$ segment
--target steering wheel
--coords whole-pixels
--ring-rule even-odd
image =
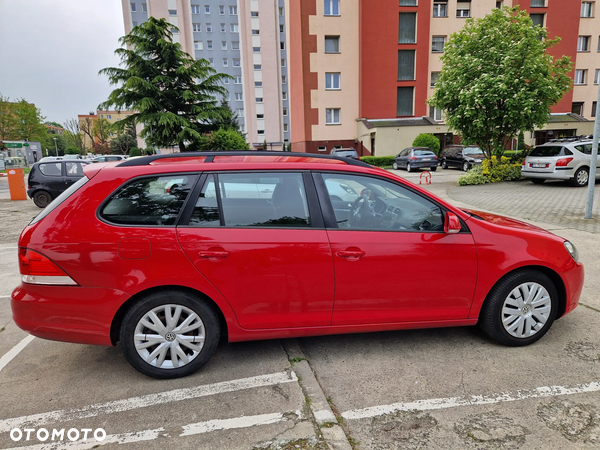
[[[348,223],[351,227],[355,227],[359,225],[362,220],[364,215],[368,208],[368,200],[371,194],[371,191],[365,189],[361,194],[353,203],[349,214]]]

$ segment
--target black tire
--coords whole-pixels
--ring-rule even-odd
[[[412,169],[410,163],[407,163],[406,168],[407,172],[412,172]]]
[[[464,161],[462,166],[462,170],[465,172],[467,172],[471,167],[471,166],[468,161]]]
[[[33,196],[32,198],[35,205],[41,208],[45,208],[53,199],[51,195],[51,194],[46,191],[37,191]]]
[[[550,328],[556,316],[558,305],[558,293],[555,286],[548,276],[538,271],[531,269],[521,269],[507,275],[498,282],[489,293],[481,310],[478,325],[489,337],[502,344],[509,346],[523,346],[531,344],[543,337]],[[516,312],[512,317],[520,316],[526,318],[525,323],[540,325],[539,329],[532,335],[525,337],[513,336],[505,327],[502,320],[509,318],[504,311],[504,306],[515,289],[526,283],[534,283],[544,288],[549,296],[543,309],[539,308],[525,310],[526,304],[522,309],[514,308],[509,304],[507,308]],[[545,313],[547,317],[542,318],[542,313],[547,310],[548,305],[551,311]],[[509,327],[518,323],[518,319],[508,324]]]
[[[435,172],[437,169],[437,167],[434,167],[430,168],[431,173],[432,172]]]
[[[533,184],[543,184],[546,180],[544,179],[532,178],[531,180]]]
[[[571,181],[572,185],[576,187],[583,187],[588,185],[589,173],[589,169],[586,167],[580,167],[575,173],[573,178]]]
[[[441,168],[443,169],[447,169],[448,167],[447,161],[444,159],[441,163]]]
[[[393,170],[399,170],[398,164],[395,162],[393,164]]]
[[[175,290],[168,290],[150,294],[138,302],[128,311],[123,320],[120,331],[120,339],[123,353],[128,362],[138,371],[153,378],[166,379],[183,377],[194,373],[204,365],[216,350],[220,335],[220,323],[217,315],[213,308],[196,296],[188,293]],[[195,319],[187,326],[196,325],[197,329],[180,334],[176,333],[177,326],[172,330],[166,329],[160,334],[140,323],[143,317],[153,310],[161,320],[167,314],[161,315],[161,308],[175,307],[181,306],[182,310],[175,323],[180,324],[193,313],[198,317],[199,321]],[[134,338],[137,328],[141,329],[141,335],[152,334],[162,337],[159,343],[146,346],[138,351]],[[139,352],[146,352],[148,357],[152,356],[152,352],[158,351],[160,346],[164,348],[163,367],[157,367],[160,358],[152,358],[153,364],[147,362]],[[178,368],[180,358],[172,354],[174,346],[184,353],[186,357],[192,357],[188,362]],[[195,346],[197,352],[184,345],[179,345],[183,337],[187,338],[188,345]],[[201,346],[195,342],[195,336],[204,336],[204,341]],[[172,318],[177,314],[173,312]],[[166,320],[160,323],[166,324]]]

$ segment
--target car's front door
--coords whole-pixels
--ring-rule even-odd
[[[327,208],[325,215],[333,256],[336,280],[333,325],[435,321],[467,318],[474,293],[477,271],[476,250],[472,236],[465,226],[464,233],[446,234],[443,230],[443,210],[436,203],[404,186],[379,177],[324,173],[315,177],[320,195],[336,184],[348,186],[361,195],[346,212]],[[329,207],[323,194],[321,203]]]
[[[334,276],[330,245],[322,223],[311,178],[299,172],[256,172],[234,173],[208,174],[193,200],[186,224],[178,227],[179,240],[188,257],[196,267],[222,294],[234,310],[240,326],[247,329],[292,328],[330,325],[334,295]]]

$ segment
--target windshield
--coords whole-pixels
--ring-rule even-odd
[[[554,157],[559,155],[562,149],[562,146],[541,146],[535,148],[530,154],[530,156],[541,157]]]
[[[355,156],[357,155],[356,151],[350,150],[344,150],[342,151],[336,150],[334,153],[335,156],[343,156],[341,157]]]
[[[82,176],[77,182],[73,184],[56,198],[39,214],[29,223],[32,225],[38,222],[46,216],[56,208],[82,186],[90,180],[86,176]]]
[[[484,155],[482,150],[480,148],[476,147],[468,147],[464,149],[464,154],[467,155],[479,155],[483,156]]]

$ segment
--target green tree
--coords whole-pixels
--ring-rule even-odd
[[[13,112],[13,103],[9,101],[9,97],[3,97],[0,93],[0,140],[13,140],[15,136],[16,123],[17,119]]]
[[[111,140],[110,141],[110,146],[112,154],[120,154],[124,155],[129,154],[131,149],[137,146],[137,141],[135,129],[133,126],[129,125],[125,129],[123,133],[118,133],[118,136]]]
[[[41,113],[41,110],[23,99],[18,100],[14,102],[10,102],[8,97],[3,97],[0,93],[0,139],[9,140],[25,140],[41,142],[45,142],[45,138],[47,133],[47,129],[42,123],[45,118]]]
[[[62,125],[56,122],[50,121],[46,121],[45,120],[44,125],[47,125],[52,126],[60,128],[65,128]]]
[[[520,131],[518,135],[517,148],[518,151],[522,151],[526,150],[526,148],[524,136],[524,132],[522,131]]]
[[[555,59],[547,53],[547,49],[557,44],[561,38],[547,39],[547,29],[534,25],[526,12],[515,8],[503,7],[479,19],[467,19],[466,24],[459,32],[452,34],[441,57],[443,65],[430,105],[445,110],[446,120],[450,129],[458,133],[466,144],[478,144],[489,157],[503,152],[508,142],[521,130],[530,130],[548,123],[551,106],[557,103],[571,87],[572,82],[568,75],[572,65],[569,58],[565,56]]]
[[[203,134],[216,130],[213,121],[222,117],[222,110],[217,104],[217,97],[225,96],[227,92],[222,83],[228,75],[217,73],[205,59],[196,60],[182,50],[180,44],[173,42],[171,30],[176,28],[165,20],[150,17],[148,21],[136,27],[127,35],[121,38],[120,43],[124,46],[114,51],[122,60],[122,68],[104,68],[99,73],[107,75],[111,84],[119,86],[111,93],[107,101],[100,105],[98,109],[129,109],[137,112],[116,124],[122,130],[127,125],[140,123],[144,125],[141,135],[150,145],[164,147],[179,145],[180,151],[197,150]]]
[[[201,146],[201,149],[206,151],[215,150],[249,150],[249,146],[242,135],[234,129],[224,127],[212,133],[207,134]]]
[[[83,142],[83,136],[82,131],[80,128],[79,121],[76,119],[70,119],[65,122],[64,127],[64,134],[68,140],[70,146],[77,147],[80,151],[80,153],[85,153],[85,148]]]
[[[415,139],[412,144],[412,146],[419,147],[427,147],[431,149],[436,155],[439,154],[440,147],[440,143],[439,139],[432,134],[426,133],[420,133]]]

